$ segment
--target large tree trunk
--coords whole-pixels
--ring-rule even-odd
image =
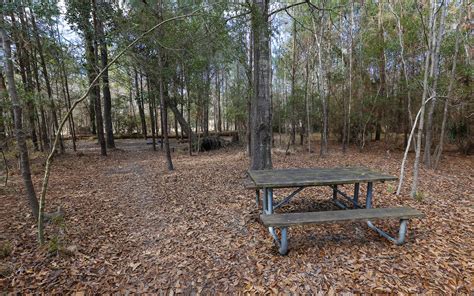
[[[98,140],[101,150],[101,155],[106,156],[107,152],[103,126],[101,107],[100,96],[100,86],[98,82],[96,83],[89,93],[90,101],[93,102],[95,117],[95,124],[96,122]],[[86,44],[86,51],[87,69],[89,82],[91,85],[97,75],[97,68],[96,57],[93,38],[91,32],[86,31],[84,35]]]
[[[31,95],[33,92],[33,84],[31,68],[30,54],[25,44],[29,43],[27,31],[28,29],[25,23],[25,18],[23,8],[18,9],[18,10],[21,27],[16,34],[14,34],[16,30],[13,30],[12,35],[14,38],[17,51],[18,62],[20,67],[20,73],[24,87],[25,92]],[[35,125],[35,110],[32,98],[27,98],[25,103],[26,109],[26,113],[29,125],[31,137],[33,144],[35,150],[38,151],[39,149]],[[12,25],[15,29],[17,27],[16,20],[14,13],[12,11],[11,15]]]
[[[106,69],[102,75],[102,89],[104,104],[104,110],[103,114],[104,124],[106,136],[106,144],[108,148],[115,148],[112,119],[112,106],[109,79],[108,69]],[[108,55],[107,44],[105,38],[103,23],[100,17],[96,17],[97,21],[96,32],[98,39],[99,46],[100,50],[100,54],[101,66],[103,70],[108,63]],[[94,9],[98,9],[94,0]]]
[[[250,168],[253,170],[272,169],[271,148],[272,137],[271,122],[272,116],[270,90],[270,74],[271,68],[269,52],[270,40],[270,30],[268,20],[268,12],[269,0],[253,0],[254,7],[254,11],[252,15],[253,42],[254,72],[253,94],[251,104],[251,157]]]
[[[31,176],[30,166],[28,152],[25,135],[22,125],[22,113],[21,104],[17,94],[14,78],[14,71],[11,53],[11,45],[9,37],[5,31],[3,10],[0,14],[0,35],[3,41],[3,47],[5,58],[5,73],[8,83],[8,92],[12,102],[14,117],[15,136],[17,141],[17,145],[20,156],[20,168],[22,177],[25,187],[28,201],[35,220],[38,216],[39,210],[39,206],[34,187]],[[5,3],[1,3],[0,10],[2,10]]]

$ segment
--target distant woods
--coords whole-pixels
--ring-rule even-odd
[[[37,212],[28,161],[31,151],[49,151],[60,121],[75,99],[79,97],[114,55],[160,21],[204,7],[197,16],[162,26],[138,42],[95,83],[88,99],[73,112],[61,134],[58,153],[77,149],[76,142],[92,136],[103,156],[116,147],[116,137],[142,137],[149,140],[154,150],[166,150],[168,169],[173,169],[170,141],[187,141],[189,154],[201,146],[199,141],[222,143],[212,137],[223,132],[234,131],[251,156],[251,168],[271,168],[271,146],[291,147],[298,146],[323,156],[337,148],[345,152],[349,146],[362,150],[375,141],[382,141],[394,148],[403,148],[410,144],[419,162],[428,168],[437,168],[443,151],[449,143],[465,154],[473,152],[472,50],[469,46],[472,41],[471,7],[468,1],[378,1],[305,1],[271,2],[267,0],[206,2],[196,1],[131,1],[127,3],[100,0],[66,1],[64,7],[45,2],[13,1],[2,0],[2,57],[5,66],[0,75],[0,140],[4,149],[19,149],[22,173],[35,216]],[[409,140],[412,129],[415,135]]]

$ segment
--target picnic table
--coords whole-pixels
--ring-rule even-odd
[[[247,187],[256,191],[256,199],[257,207],[260,207],[260,196],[263,191],[262,204],[262,212],[260,218],[264,225],[268,227],[270,233],[278,247],[280,254],[285,255],[288,251],[287,227],[296,225],[330,223],[361,220],[366,221],[368,226],[384,237],[398,245],[404,243],[408,219],[422,217],[422,213],[414,209],[405,207],[399,208],[372,208],[374,182],[397,181],[397,177],[381,173],[362,167],[345,167],[343,168],[305,168],[262,170],[253,170],[247,171],[251,180]],[[347,210],[289,213],[275,213],[275,211],[287,204],[305,188],[313,186],[329,186],[332,190],[332,200],[339,207]],[[400,231],[396,238],[383,231],[374,225],[370,220],[389,219],[400,219]],[[289,195],[276,201],[274,199],[273,190],[283,188],[291,188],[295,189]],[[359,199],[360,185],[366,183],[366,190],[365,203],[361,204]],[[354,184],[354,191],[352,196],[341,190],[339,185]],[[279,236],[277,231],[279,227]]]

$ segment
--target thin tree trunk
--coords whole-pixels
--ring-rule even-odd
[[[40,36],[37,28],[35,18],[33,12],[31,15],[31,20],[32,26],[36,41],[37,48],[40,58],[40,63],[47,91],[48,96],[51,106],[51,111],[54,129],[57,130],[59,125],[58,120],[55,103],[52,94],[52,90],[47,68],[46,62]],[[61,152],[64,152],[64,144],[61,136],[59,140]]]
[[[456,74],[456,66],[457,58],[459,50],[460,37],[459,30],[460,24],[462,20],[462,8],[459,8],[459,19],[458,23],[456,27],[456,33],[455,50],[453,58],[453,62],[451,70],[451,74],[448,88],[447,92],[447,96],[444,103],[443,116],[439,144],[434,157],[433,169],[438,169],[439,164],[444,147],[444,142],[446,126],[447,119],[448,113],[449,102],[451,98]]]
[[[432,49],[431,38],[433,38],[432,30],[434,30],[433,26],[435,17],[434,14],[435,5],[430,2],[430,15],[429,26],[430,30],[429,35],[430,40],[428,40],[427,49],[425,53],[424,77],[423,82],[423,92],[421,100],[420,119],[419,123],[417,127],[417,143],[415,155],[414,168],[414,172],[412,186],[410,195],[413,199],[417,193],[418,180],[420,159],[424,121],[425,105],[428,94],[429,83],[428,79],[429,77],[430,61]]]
[[[152,141],[152,146],[154,151],[156,151],[156,128],[155,130],[156,125],[155,120],[156,120],[155,115],[155,97],[151,90],[151,85],[150,80],[148,75],[146,76],[147,88],[147,92],[149,100],[149,110],[151,123]]]
[[[409,85],[408,70],[405,55],[405,48],[403,40],[403,29],[400,18],[396,13],[393,8],[390,1],[388,1],[388,6],[392,13],[395,17],[397,22],[397,27],[398,39],[400,47],[401,52],[400,53],[401,58],[405,84],[407,94],[406,99],[406,106],[408,114],[410,126],[413,126],[413,119],[411,111],[411,93]],[[400,5],[401,10],[403,7],[403,5]]]
[[[20,7],[18,10],[20,22],[21,26],[20,33],[14,35],[16,40],[15,44],[17,48],[18,58],[19,63],[20,67],[20,72],[26,93],[33,94],[33,85],[31,68],[30,59],[29,53],[25,44],[29,42],[27,30],[28,30],[27,26],[25,22],[25,16],[23,7]],[[26,114],[28,121],[31,137],[35,151],[39,151],[39,147],[38,142],[35,125],[35,110],[33,102],[31,98],[27,98],[25,101],[26,110]],[[15,19],[14,15],[12,11],[11,17],[12,21],[12,25],[15,29],[16,25]]]
[[[380,93],[382,97],[385,97],[387,93],[386,86],[386,78],[385,67],[386,65],[384,48],[385,44],[384,35],[383,18],[382,20],[383,14],[383,8],[384,2],[379,2],[378,5],[379,12],[378,13],[378,27],[379,41],[382,43],[381,47],[379,44],[380,49],[379,56],[379,65],[380,87]],[[380,141],[382,129],[381,126],[382,112],[384,112],[377,107],[376,119],[375,141]]]
[[[254,65],[254,51],[255,45],[253,41],[254,39],[254,33],[255,33],[253,29],[251,29],[249,35],[249,43],[248,62],[248,66],[246,72],[248,82],[247,97],[247,111],[248,115],[247,120],[247,151],[250,158],[252,155],[252,136],[251,138],[252,132],[251,130],[252,126],[252,118],[251,120],[252,112],[252,99],[254,95],[253,93]],[[237,76],[237,80],[240,81],[240,70],[239,63],[236,63]],[[235,129],[237,132],[237,127]]]
[[[27,145],[24,131],[22,125],[22,112],[20,100],[18,97],[14,79],[14,70],[11,52],[11,45],[9,37],[5,30],[4,21],[3,7],[0,7],[0,31],[0,35],[3,42],[3,46],[5,65],[5,73],[8,84],[8,92],[12,102],[14,117],[15,135],[20,156],[20,168],[23,181],[25,186],[27,198],[34,218],[37,219],[39,212],[39,206],[34,187],[31,176],[30,165]],[[1,6],[5,5],[7,3],[3,2]]]
[[[318,65],[317,75],[318,85],[318,89],[321,100],[322,114],[322,126],[321,135],[320,152],[320,156],[325,156],[328,152],[328,114],[327,89],[326,60],[323,56],[324,52],[322,41],[324,32],[325,25],[325,21],[324,10],[320,18],[319,35],[318,32],[315,19],[314,10],[312,10],[313,15],[312,18],[312,24],[315,38],[318,49],[317,51]]]
[[[105,70],[102,76],[102,89],[104,104],[104,110],[103,114],[105,131],[106,137],[106,144],[108,148],[115,148],[114,135],[113,131],[112,116],[112,107],[110,87],[108,70]],[[96,34],[97,34],[100,52],[101,68],[104,69],[108,63],[108,52],[103,23],[101,19],[96,16]],[[94,0],[93,5],[93,9],[97,12],[97,8],[96,1]]]
[[[296,20],[293,20],[292,33],[292,57],[291,80],[291,96],[290,94],[291,100],[291,144],[295,146],[296,136],[296,80],[296,63],[297,53],[296,40],[297,36],[296,25]]]
[[[8,96],[5,81],[2,73],[0,70],[0,150],[4,150],[6,146],[6,141],[5,124],[4,111],[3,107],[6,103],[7,99]]]
[[[422,106],[418,112],[415,118],[413,126],[408,139],[407,144],[402,161],[401,166],[399,181],[398,187],[397,188],[396,195],[400,194],[405,175],[405,165],[410,147],[417,123],[423,108],[424,108],[426,103],[433,98],[429,98]]]
[[[193,145],[192,138],[191,133],[192,135],[191,120],[191,102],[190,91],[188,86],[186,82],[186,78],[184,70],[184,65],[183,67],[183,89],[185,86],[186,90],[187,100],[186,102],[187,106],[186,105],[187,111],[187,121],[188,125],[186,126],[181,125],[182,131],[186,130],[187,131],[186,135],[188,138],[188,151],[190,156],[192,156],[193,150]]]
[[[139,109],[139,113],[141,125],[142,134],[146,140],[147,136],[147,129],[145,116],[144,109],[143,99],[140,88],[141,82],[140,84],[141,78],[141,74],[139,78],[139,74],[137,70],[135,68],[135,81],[136,97],[136,101]]]
[[[222,124],[221,105],[221,81],[219,68],[216,73],[216,83],[217,103],[217,130],[219,133],[222,132]]]
[[[437,37],[435,40],[434,49],[432,53],[432,70],[430,74],[433,83],[432,90],[434,97],[430,104],[428,108],[428,113],[426,127],[425,147],[424,152],[424,163],[428,168],[432,168],[431,154],[431,150],[433,139],[433,118],[436,104],[437,100],[436,96],[437,92],[437,86],[439,75],[439,59],[440,49],[442,41],[444,34],[444,30],[446,14],[446,3],[442,3],[441,18]]]
[[[50,149],[50,145],[48,136],[45,112],[44,109],[43,105],[43,100],[41,92],[41,86],[39,76],[38,66],[35,60],[33,60],[32,67],[33,65],[33,70],[35,81],[37,93],[39,97],[39,102],[38,106],[40,115],[39,124],[38,123],[39,129],[39,131],[40,139],[42,143],[41,145],[44,150],[49,151]]]
[[[170,147],[168,135],[168,121],[167,112],[168,114],[166,102],[168,98],[167,97],[167,89],[165,90],[164,80],[162,76],[162,74],[160,74],[160,97],[162,113],[162,126],[164,141],[164,145],[167,164],[167,167],[169,171],[170,171],[174,170],[173,163],[172,163]],[[159,58],[160,62],[160,69],[164,69],[162,67],[161,57]]]
[[[307,136],[308,152],[311,153],[311,130],[310,111],[309,96],[311,96],[311,88],[309,85],[309,79],[310,75],[309,68],[309,57],[306,63],[306,70],[305,91],[305,100],[306,118],[307,132]]]
[[[68,80],[68,73],[67,73],[64,61],[64,56],[63,51],[59,50],[58,54],[58,58],[57,60],[59,64],[60,68],[60,71],[62,74],[64,82],[65,94],[66,92],[65,97],[67,109],[71,109],[71,99]],[[70,132],[72,140],[73,147],[73,151],[77,151],[76,140],[76,134],[74,118],[73,116],[70,116],[69,120],[68,118],[70,128]],[[59,47],[60,46],[61,48],[62,44],[61,39],[61,35],[59,31],[59,26],[57,22],[56,25],[56,29]],[[49,146],[48,149],[46,150],[49,150]]]
[[[349,59],[349,98],[347,116],[347,123],[346,140],[346,144],[348,145],[350,144],[351,136],[351,119],[352,93],[352,89],[353,79],[352,75],[353,65],[353,32],[352,28],[354,23],[354,1],[352,0],[351,1],[350,23],[349,30],[350,36]]]

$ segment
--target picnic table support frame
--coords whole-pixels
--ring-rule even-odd
[[[301,191],[306,187],[300,187],[298,188],[274,206],[273,205],[273,210],[275,210],[290,202],[293,197],[297,195],[300,191]]]
[[[407,230],[407,226],[408,220],[406,219],[401,219],[400,222],[400,226],[398,236],[399,237],[395,238],[390,235],[374,225],[371,221],[367,221],[367,223],[368,227],[375,231],[380,235],[385,238],[397,245],[402,245],[405,241],[406,234]]]
[[[330,186],[333,190],[333,202],[340,208],[344,209],[348,209],[348,206],[347,206],[343,203],[337,199],[337,195],[339,194],[352,204],[354,208],[364,208],[358,202],[359,193],[360,189],[360,183],[355,183],[354,188],[354,196],[352,197],[339,189],[337,185],[334,185]],[[370,187],[370,185],[367,186]]]
[[[291,200],[295,195],[301,191],[305,187],[300,187],[279,203],[275,206],[273,206],[273,188],[264,188],[263,207],[263,213],[266,215],[271,215],[276,208],[280,207]],[[276,232],[276,228],[270,226],[268,229],[276,244],[278,245],[280,254],[283,255],[287,254],[288,250],[288,242],[287,227],[280,228],[280,238]]]
[[[272,214],[273,212],[273,189],[271,188],[264,188],[263,207],[263,213],[266,214]]]
[[[259,208],[260,200],[260,189],[256,189],[256,204],[257,208]]]
[[[400,223],[399,233],[397,238],[395,238],[390,235],[374,225],[371,221],[367,221],[367,223],[368,227],[376,232],[383,237],[396,244],[396,245],[400,245],[404,243],[407,230],[407,226],[408,220],[406,219],[402,219],[401,218]],[[373,183],[370,181],[367,185],[366,206],[367,209],[372,208],[373,187]]]

